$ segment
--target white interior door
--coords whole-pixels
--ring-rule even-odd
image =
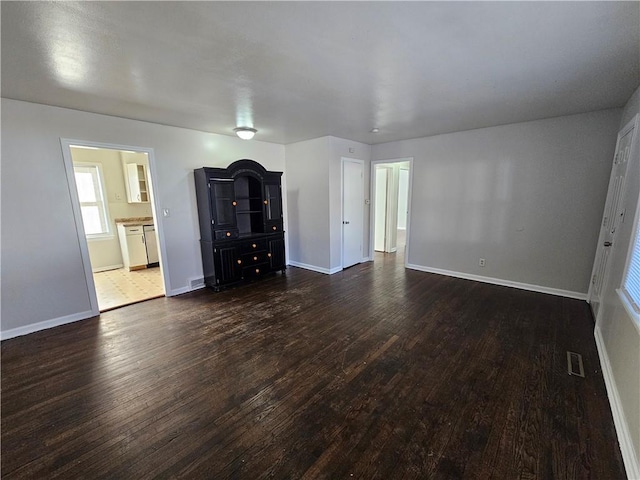
[[[614,246],[617,231],[624,218],[624,211],[622,199],[624,193],[625,179],[630,154],[636,130],[636,121],[635,119],[620,131],[616,148],[605,208],[593,271],[591,280],[589,300],[593,314],[596,319],[601,303],[601,296],[606,287],[609,257]]]
[[[408,200],[409,178],[409,170],[402,167],[399,171],[398,203],[398,217],[397,228],[399,229],[406,230],[408,209]]]
[[[364,207],[363,162],[347,159],[342,159],[343,174],[342,217],[342,242],[343,256],[342,267],[346,268],[361,262],[362,258],[363,228]]]
[[[387,199],[385,244],[384,252],[393,253],[397,251],[397,227],[398,179],[399,178],[398,174],[399,170],[397,165],[388,166]]]
[[[388,169],[384,167],[376,167],[375,172],[375,217],[374,250],[382,252],[385,250],[386,226],[387,195],[388,173]]]

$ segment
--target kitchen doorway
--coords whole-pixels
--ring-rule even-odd
[[[87,284],[93,309],[101,312],[165,295],[165,281],[161,265],[160,238],[153,199],[151,157],[149,149],[123,148],[69,140],[62,140],[63,150],[78,232],[87,278]]]
[[[392,160],[372,161],[372,170],[371,195],[372,202],[371,215],[371,256],[375,260],[375,252],[393,255],[406,264],[408,256],[409,222],[412,157]]]

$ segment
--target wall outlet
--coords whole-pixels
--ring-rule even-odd
[[[479,261],[479,266],[481,267],[485,267],[486,263],[485,259],[484,258],[480,258]]]

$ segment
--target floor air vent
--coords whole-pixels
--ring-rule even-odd
[[[582,357],[580,354],[573,352],[567,351],[567,364],[568,374],[570,375],[582,377],[584,378],[584,371]]]

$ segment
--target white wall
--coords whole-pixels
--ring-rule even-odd
[[[254,140],[244,141],[232,136],[225,136],[24,102],[2,99],[2,306],[2,331],[4,336],[28,331],[33,324],[60,319],[76,319],[90,310],[88,293],[76,233],[59,138],[66,138],[154,148],[157,175],[154,193],[161,208],[170,208],[170,217],[158,219],[159,227],[163,229],[167,256],[164,260],[169,278],[168,295],[190,290],[190,279],[202,277],[202,270],[193,173],[193,169],[204,166],[223,167],[240,158],[254,159],[270,170],[284,171],[284,146]],[[285,230],[287,206],[284,198]],[[286,176],[282,186],[286,191]]]
[[[439,271],[545,289],[584,297],[587,291],[615,144],[615,138],[621,113],[619,109],[609,110],[376,145],[373,149],[372,160],[408,157],[414,157],[413,187],[411,203],[409,264],[424,270]],[[479,258],[486,258],[486,267],[478,267]]]
[[[121,152],[116,150],[104,149],[95,150],[71,147],[73,162],[81,162],[96,163],[101,165],[104,178],[106,202],[109,213],[111,235],[105,238],[88,238],[88,247],[92,269],[96,271],[110,267],[115,267],[123,264],[122,255],[115,222],[115,218],[146,217],[152,216],[151,203],[128,203],[127,198]],[[128,154],[137,156],[136,162],[148,165],[145,154]]]
[[[365,161],[364,189],[368,193],[369,185],[368,171],[371,146],[335,137],[328,136],[315,139],[286,145],[287,196],[289,207],[289,260],[292,265],[302,266],[326,273],[335,272],[341,268],[341,213],[342,207],[341,194],[342,157],[360,159]],[[365,212],[363,240],[363,251],[368,251],[369,208],[365,205]]]
[[[285,146],[286,158],[287,184],[286,196],[288,204],[289,244],[289,260],[292,264],[314,267],[321,271],[330,269],[329,170],[330,143],[328,136],[296,143]]]
[[[640,150],[640,132],[636,133],[636,154],[631,160],[627,170],[626,187],[623,202],[626,209],[625,220],[617,234],[609,262],[609,275],[603,296],[596,327],[596,336],[604,375],[606,380],[624,460],[629,478],[640,478],[640,326],[629,315],[621,302],[616,290],[621,286],[627,259],[627,254],[632,235],[633,222],[640,194],[640,159],[637,154]],[[638,88],[625,107],[619,127],[624,127],[640,110],[640,88]]]

